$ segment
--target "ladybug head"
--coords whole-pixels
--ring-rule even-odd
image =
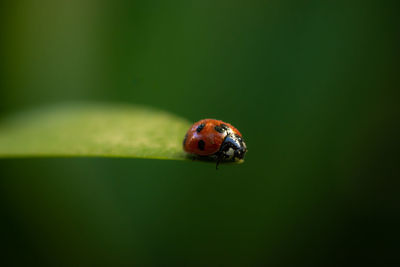
[[[240,136],[236,134],[228,134],[225,138],[221,146],[221,148],[219,152],[221,157],[225,160],[233,160],[238,161],[243,159],[247,150],[246,144]]]

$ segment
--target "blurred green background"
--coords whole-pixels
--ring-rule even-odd
[[[15,265],[67,266],[108,265],[177,265],[276,266],[308,264],[341,266],[349,261],[374,263],[380,266],[398,263],[399,239],[399,106],[398,94],[400,37],[397,1],[165,1],[87,1],[73,0],[0,1],[0,120],[9,114],[48,104],[82,101],[120,102],[152,106],[169,111],[193,121],[208,117],[222,119],[235,125],[244,135],[249,151],[244,165],[222,165],[218,171],[209,163],[130,159],[34,159],[0,160],[0,201],[2,261]]]

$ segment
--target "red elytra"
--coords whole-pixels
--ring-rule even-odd
[[[241,133],[233,126],[231,124],[224,122],[220,120],[210,119],[203,119],[193,124],[186,134],[183,144],[184,150],[188,153],[194,154],[202,156],[209,156],[214,154],[218,152],[224,140],[227,135],[227,131],[218,131],[221,127],[226,128],[232,132],[242,137]]]

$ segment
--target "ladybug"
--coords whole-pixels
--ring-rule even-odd
[[[218,168],[219,163],[222,161],[242,161],[247,150],[247,148],[240,132],[230,124],[219,120],[211,119],[203,119],[193,124],[186,134],[183,141],[183,147],[186,152],[202,158],[216,160],[217,162],[216,168]]]

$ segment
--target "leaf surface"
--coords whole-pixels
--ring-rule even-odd
[[[21,157],[75,157],[79,156],[98,157],[151,158],[158,159],[183,160],[186,156],[182,148],[182,142],[185,134],[191,125],[189,121],[167,112],[146,107],[123,105],[85,104],[74,104],[70,105],[60,105],[22,113],[0,120],[0,158]]]

